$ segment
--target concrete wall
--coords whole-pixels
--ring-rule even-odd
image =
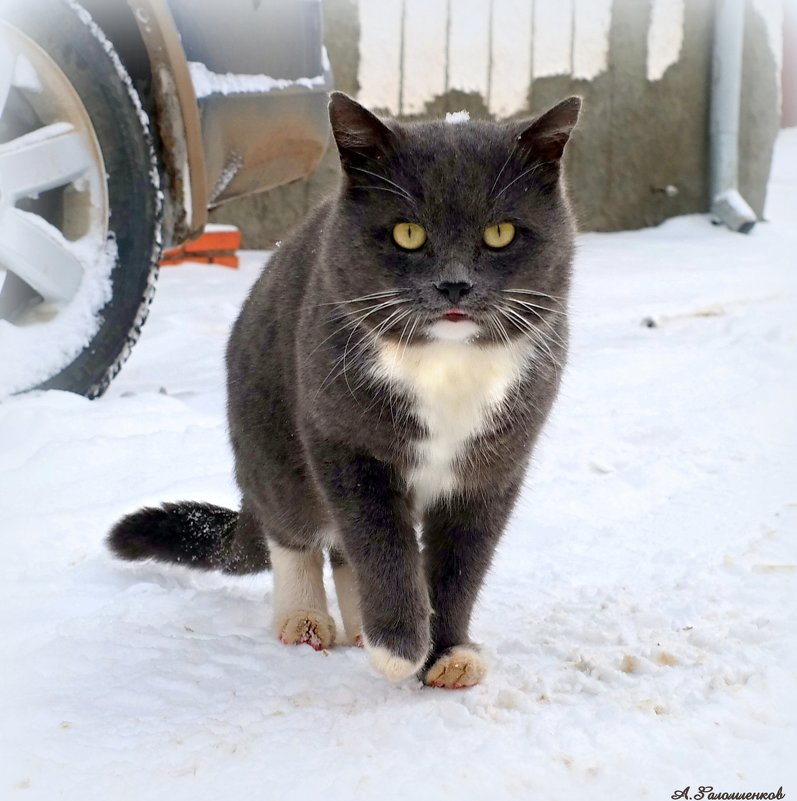
[[[781,121],[782,127],[788,127],[797,126],[797,0],[786,0],[785,6],[784,23],[782,81],[782,108]]]
[[[536,114],[571,93],[585,98],[584,114],[569,151],[568,172],[572,198],[582,230],[613,230],[648,226],[674,215],[707,210],[708,130],[713,3],[709,0],[358,0],[325,0],[326,45],[339,87],[378,112],[406,119],[433,117],[465,108],[475,117],[520,118]],[[740,189],[757,212],[762,214],[771,154],[779,117],[779,80],[782,57],[782,0],[749,0],[746,17],[745,70],[742,101]],[[284,236],[338,180],[337,156],[332,146],[311,179],[258,196],[235,201],[213,212],[212,220],[235,223],[242,229],[246,247],[269,247]]]

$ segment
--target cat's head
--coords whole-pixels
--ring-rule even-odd
[[[533,338],[564,311],[573,251],[574,227],[561,182],[561,158],[580,111],[580,97],[570,97],[533,121],[499,123],[479,121],[403,123],[380,119],[342,93],[332,93],[329,116],[344,172],[340,195],[323,238],[330,288],[352,319],[378,336],[415,341],[425,338],[488,342]]]

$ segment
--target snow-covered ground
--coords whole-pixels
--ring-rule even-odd
[[[225,427],[222,355],[226,333],[263,257],[247,253],[240,271],[197,265],[164,270],[151,317],[132,359],[104,398],[95,402],[57,391],[17,398],[0,404],[0,492],[2,496],[0,798],[100,800],[308,799],[669,799],[677,789],[712,784],[716,791],[777,791],[797,795],[795,586],[797,550],[797,129],[782,135],[766,222],[747,237],[712,227],[704,216],[685,217],[644,232],[581,236],[574,298],[574,347],[563,390],[478,608],[473,630],[494,663],[486,684],[466,692],[431,690],[412,682],[393,687],[372,671],[360,649],[338,648],[325,653],[279,644],[270,633],[270,577],[234,579],[151,565],[131,567],[114,562],[102,544],[115,518],[143,504],[186,497],[236,505]]]

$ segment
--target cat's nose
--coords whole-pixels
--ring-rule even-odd
[[[473,284],[466,281],[451,282],[449,281],[434,283],[435,288],[443,294],[447,296],[450,302],[456,305],[462,297],[471,291]]]

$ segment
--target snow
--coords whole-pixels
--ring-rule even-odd
[[[144,109],[137,91],[134,86],[130,77],[112,43],[94,21],[89,13],[74,0],[64,0],[67,4],[100,43],[111,61],[117,76],[125,85],[126,89],[139,120],[146,140],[152,151],[151,135],[149,130],[150,124],[149,116]],[[160,177],[156,167],[157,163],[153,150],[152,155],[152,161],[155,166],[150,172],[151,184],[156,190],[160,190]]]
[[[115,231],[110,230],[107,234],[94,230],[74,241],[67,240],[59,229],[40,217],[30,214],[28,218],[75,256],[84,265],[84,274],[77,292],[66,304],[42,304],[30,312],[36,325],[13,325],[0,319],[0,353],[3,357],[0,373],[0,399],[12,393],[37,384],[72,362],[94,335],[101,324],[99,313],[112,295],[110,276],[118,256]],[[162,211],[163,193],[147,115],[131,79],[113,46],[85,9],[72,0],[66,0],[67,4],[102,46],[110,60],[117,77],[125,85],[132,107],[138,118],[150,158],[149,179],[157,200],[155,212],[159,220]],[[40,137],[52,136],[73,126],[59,121],[23,137],[28,145]],[[154,263],[161,251],[162,233],[158,224],[151,256]],[[131,328],[139,328],[146,310],[142,305]],[[85,175],[73,183],[82,192],[90,183]],[[145,291],[146,296],[153,291],[156,274],[152,273]],[[22,67],[21,79],[30,79],[27,69]],[[125,361],[129,343],[117,360]],[[99,201],[92,197],[96,212]],[[4,279],[4,271],[0,270],[0,279]]]
[[[60,230],[36,214],[26,213],[27,219],[60,244],[63,249],[76,257],[85,269],[79,287],[72,299],[62,304],[41,303],[26,314],[24,325],[0,320],[0,352],[3,360],[0,372],[0,398],[35,385],[52,376],[76,358],[100,326],[99,312],[111,297],[110,274],[117,260],[117,246],[113,233],[103,242],[96,232],[73,242],[67,240]]]
[[[445,118],[445,122],[451,124],[461,124],[470,121],[470,115],[467,109],[455,112],[447,112]]]
[[[296,87],[307,89],[313,89],[326,86],[326,79],[323,74],[312,77],[302,77],[294,80],[273,78],[272,76],[252,74],[216,73],[208,69],[206,65],[200,62],[188,62],[189,69],[196,96],[202,98],[215,94],[264,93]]]
[[[655,229],[580,237],[573,302],[573,351],[560,398],[478,606],[472,630],[493,664],[485,684],[469,691],[431,691],[410,680],[395,687],[373,673],[360,649],[285,647],[270,632],[270,577],[231,578],[154,565],[129,566],[113,561],[103,546],[104,533],[118,516],[145,503],[191,497],[234,506],[237,500],[225,430],[222,355],[227,331],[266,254],[247,253],[240,271],[197,265],[165,269],[142,340],[109,392],[97,402],[55,391],[13,398],[0,405],[0,477],[4,555],[0,569],[0,610],[4,656],[0,726],[0,798],[209,799],[213,798],[446,799],[668,799],[679,788],[712,785],[716,792],[795,792],[796,705],[794,613],[797,519],[795,472],[797,369],[797,129],[780,138],[766,221],[746,237],[711,225],[703,215],[674,219]]]
[[[238,229],[235,225],[215,223],[210,223],[204,226],[204,233],[229,233],[238,231]]]

